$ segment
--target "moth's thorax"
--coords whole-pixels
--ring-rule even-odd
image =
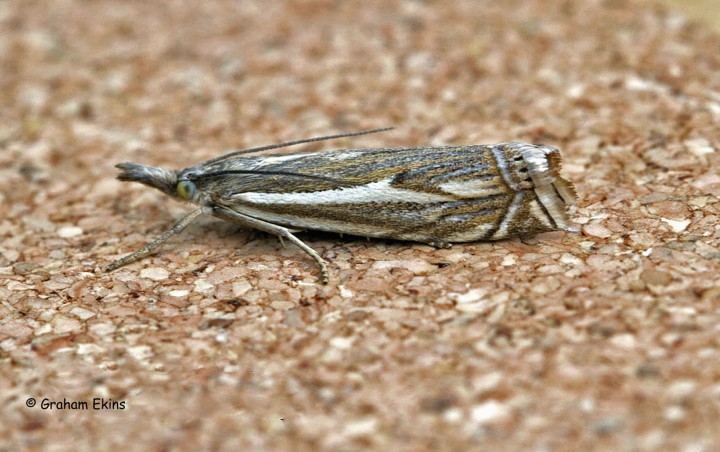
[[[255,156],[240,156],[229,159],[216,162],[209,164],[201,164],[186,168],[179,172],[179,179],[197,180],[205,178],[209,175],[227,171],[242,170],[251,170],[263,165],[264,162],[267,161],[267,157]]]
[[[227,165],[220,164],[206,165],[202,164],[186,168],[178,172],[178,197],[186,201],[202,206],[211,207],[217,203],[218,192],[218,184],[222,185],[224,180],[229,178],[211,176],[227,169]],[[190,193],[180,193],[182,183],[191,183],[192,189]]]

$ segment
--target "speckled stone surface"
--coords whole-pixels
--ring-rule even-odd
[[[718,450],[720,442],[720,36],[657,7],[626,1],[253,1],[8,1],[0,4],[0,449],[122,449],[140,442],[148,449],[410,450],[487,448],[509,450]],[[575,182],[581,200],[572,215],[580,233],[554,232],[523,240],[458,245],[442,250],[415,244],[313,233],[299,234],[329,262],[331,284],[318,286],[315,263],[294,246],[283,248],[275,238],[205,218],[148,258],[108,274],[101,268],[162,232],[190,208],[142,186],[117,182],[113,165],[125,161],[182,168],[225,151],[293,139],[392,125],[395,131],[304,148],[462,144],[518,140],[552,144],[564,150],[565,176]],[[76,403],[43,408],[43,401]]]

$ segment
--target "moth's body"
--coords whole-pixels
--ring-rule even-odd
[[[559,177],[560,155],[557,149],[548,146],[519,143],[504,144],[386,149],[361,149],[277,155],[241,156],[234,153],[185,169],[179,172],[129,163],[118,165],[123,171],[118,178],[141,182],[203,207],[204,212],[289,238],[290,230],[307,229],[420,242],[446,247],[449,243],[501,239],[569,228],[564,208],[575,200],[571,183]],[[311,253],[323,269],[322,259]]]

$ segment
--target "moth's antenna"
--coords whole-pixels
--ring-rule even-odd
[[[246,170],[228,170],[222,171],[196,175],[188,179],[194,181],[209,178],[218,177],[231,174],[265,175],[272,176],[285,176],[321,180],[333,182],[339,185],[339,181],[335,178],[324,176],[283,171]]]
[[[321,141],[339,138],[349,137],[375,133],[386,131],[394,129],[394,127],[388,127],[384,128],[381,128],[369,130],[332,135],[297,140],[281,143],[246,149],[232,152],[203,162],[202,165],[207,165],[215,163],[234,156],[274,149],[276,149],[301,144]]]

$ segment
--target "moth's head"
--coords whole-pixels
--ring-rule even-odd
[[[115,166],[122,171],[116,178],[122,181],[128,181],[139,182],[143,184],[157,189],[171,196],[182,199],[189,199],[181,195],[178,180],[178,173],[173,170],[169,170],[162,168],[143,165],[132,163],[122,163]]]

